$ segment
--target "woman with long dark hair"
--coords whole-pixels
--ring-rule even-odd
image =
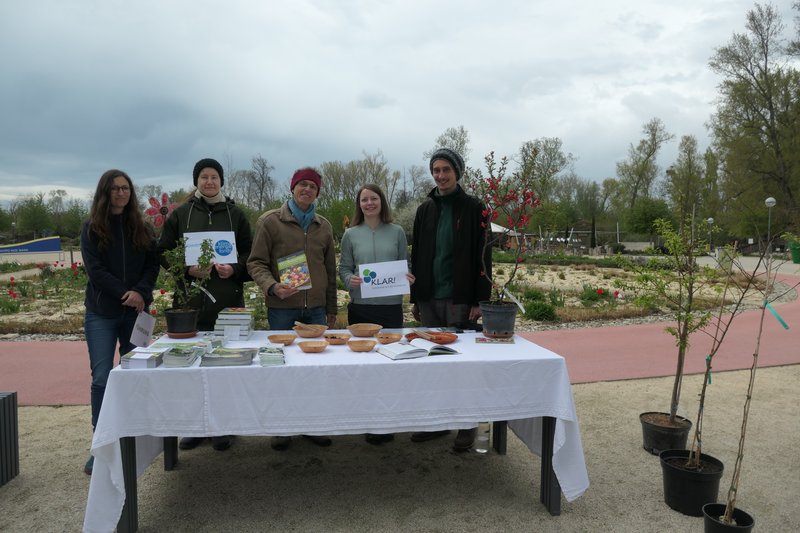
[[[153,232],[144,222],[131,178],[122,170],[112,169],[105,172],[99,180],[90,210],[90,219],[83,224],[81,232],[81,254],[88,278],[85,299],[85,318],[84,329],[89,355],[92,378],[91,391],[92,428],[97,424],[109,373],[114,365],[115,352],[118,344],[120,356],[133,349],[130,338],[138,314],[147,308],[153,299],[152,292],[160,269]],[[91,476],[93,465],[93,455],[85,464],[84,471]]]

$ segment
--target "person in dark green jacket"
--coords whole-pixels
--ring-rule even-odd
[[[210,276],[204,291],[190,304],[199,310],[198,327],[201,331],[212,331],[219,312],[226,307],[244,307],[243,284],[251,279],[246,268],[246,262],[250,254],[252,243],[251,228],[244,212],[220,191],[224,183],[224,170],[217,160],[207,158],[196,162],[193,172],[193,182],[196,188],[187,201],[172,212],[165,223],[158,245],[159,252],[172,249],[187,232],[231,231],[235,234],[237,262],[230,264],[214,263],[208,271],[203,271],[196,266],[186,267],[185,283],[191,283],[193,279]],[[202,438],[187,437],[181,440],[181,449],[192,449],[202,442]],[[213,437],[214,449],[223,450],[230,446],[230,437]]]
[[[426,327],[454,326],[463,328],[481,316],[479,301],[490,299],[491,250],[485,246],[485,228],[488,223],[485,206],[481,200],[466,193],[458,183],[465,170],[464,160],[457,152],[441,147],[432,154],[429,165],[436,186],[417,210],[413,226],[411,271],[417,280],[411,287],[412,315]],[[459,429],[453,448],[459,452],[469,450],[475,438],[476,427]],[[411,441],[420,442],[448,434],[447,430],[411,433]]]

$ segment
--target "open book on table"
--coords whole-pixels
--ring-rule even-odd
[[[454,354],[460,353],[452,347],[439,344],[420,338],[411,339],[408,344],[394,343],[383,345],[376,349],[378,352],[387,357],[394,360],[422,357],[431,355]]]

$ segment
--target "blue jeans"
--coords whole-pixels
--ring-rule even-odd
[[[314,324],[327,325],[327,317],[324,307],[309,308],[311,309],[295,308],[284,309],[276,308],[268,308],[268,319],[270,330],[291,330],[297,321],[307,324]]]
[[[91,392],[92,427],[96,427],[109,374],[114,365],[115,350],[119,341],[121,356],[135,347],[130,342],[131,333],[137,317],[137,313],[126,311],[121,317],[107,318],[87,310],[85,314],[84,330],[89,353],[89,357],[92,377]]]

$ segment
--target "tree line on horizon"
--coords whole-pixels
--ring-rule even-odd
[[[643,124],[640,138],[629,144],[626,158],[616,164],[616,175],[599,182],[580,177],[574,171],[575,156],[565,150],[562,138],[541,137],[523,142],[509,160],[519,168],[532,165],[541,205],[526,228],[533,235],[563,235],[573,229],[608,234],[607,243],[616,241],[611,235],[618,230],[647,235],[652,233],[655,219],[713,219],[719,243],[745,237],[766,238],[768,216],[773,226],[773,235],[786,231],[800,233],[800,72],[795,66],[800,58],[800,16],[795,17],[795,30],[791,39],[784,39],[784,24],[774,5],[757,3],[746,15],[745,30],[714,50],[708,67],[721,76],[716,108],[707,122],[712,144],[701,153],[695,136],[673,134],[661,118],[655,117]],[[342,235],[354,211],[356,190],[365,183],[375,183],[385,191],[396,221],[410,234],[415,210],[434,186],[426,161],[437,147],[453,148],[468,161],[470,153],[470,133],[463,125],[445,129],[432,148],[421,155],[424,163],[399,170],[390,168],[381,149],[352,161],[324,161],[317,167],[326,182],[318,201],[318,212],[330,220],[338,237]],[[88,217],[89,199],[69,198],[63,189],[20,197],[0,212],[0,242],[5,243],[50,235],[77,239],[82,221]],[[251,158],[249,169],[235,168],[230,157],[225,162],[225,194],[233,198],[249,217],[252,225],[262,212],[279,206],[289,194],[287,185],[278,186],[268,159],[259,154]],[[148,197],[160,198],[165,191],[172,202],[182,202],[192,190],[162,191],[159,185],[136,186],[142,210],[149,206]],[[663,169],[656,162],[665,144],[678,141],[678,157]],[[467,168],[462,187],[478,174],[478,169]],[[764,205],[767,196],[778,201],[770,214]],[[793,2],[793,9],[800,14],[800,2]]]

